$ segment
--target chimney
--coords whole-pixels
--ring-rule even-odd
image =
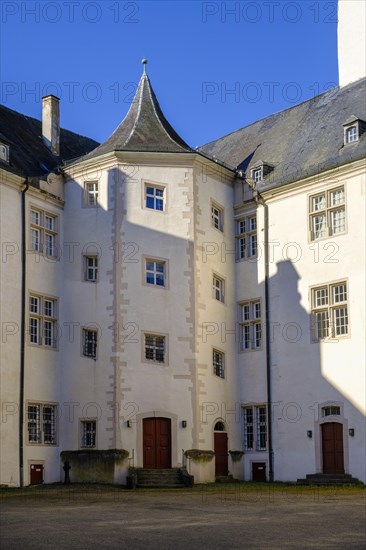
[[[45,144],[55,156],[60,154],[60,121],[59,100],[60,99],[53,95],[49,95],[42,98],[42,137]]]
[[[365,55],[366,49],[366,32],[365,28],[366,16],[366,3],[361,0],[338,0],[338,55],[339,85],[342,87],[348,84],[366,76],[366,59]]]

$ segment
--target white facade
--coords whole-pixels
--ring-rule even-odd
[[[243,174],[188,148],[178,152],[119,150],[115,149],[83,157],[35,185],[1,165],[1,399],[1,484],[12,485],[60,481],[63,474],[60,452],[125,451],[129,458],[114,467],[112,481],[124,484],[129,466],[151,467],[149,436],[162,455],[152,467],[186,467],[198,483],[213,481],[217,475],[233,474],[236,478],[293,481],[312,473],[349,474],[365,482],[365,274],[365,159],[347,158],[341,165],[258,193],[249,173]],[[150,83],[144,75],[138,88],[139,114],[146,104],[156,116],[156,130],[178,147],[151,97]],[[341,85],[364,76],[358,71],[344,74],[343,34],[339,44]],[[22,386],[22,278],[25,265],[24,310],[24,382]],[[326,217],[327,231],[314,230],[315,205]],[[214,460],[198,461],[184,451],[217,452]],[[95,469],[88,480],[105,480],[104,473]],[[22,199],[25,210],[25,241],[22,235]],[[132,137],[139,132],[137,116]],[[356,139],[362,140],[362,120]],[[81,479],[72,469],[73,480]],[[346,2],[340,2],[340,16]]]

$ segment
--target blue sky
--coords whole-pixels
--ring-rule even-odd
[[[41,118],[41,95],[52,93],[61,97],[61,126],[103,142],[108,137],[126,114],[142,72],[141,58],[148,58],[147,70],[153,87],[166,117],[182,137],[193,147],[203,144],[266,116],[313,97],[338,83],[337,56],[337,2],[304,0],[257,0],[237,2],[163,1],[127,1],[107,0],[98,2],[75,0],[20,2],[3,0],[0,5],[1,15],[1,103],[30,116]]]

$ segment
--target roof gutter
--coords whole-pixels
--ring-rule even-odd
[[[21,318],[20,341],[20,372],[19,395],[19,479],[20,487],[24,487],[24,402],[24,389],[25,367],[25,317],[26,283],[26,206],[25,195],[29,188],[29,183],[27,178],[25,181],[25,187],[22,191],[21,202]]]

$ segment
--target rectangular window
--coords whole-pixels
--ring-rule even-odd
[[[219,301],[224,303],[225,295],[225,281],[216,275],[213,275],[213,295],[215,299]]]
[[[150,185],[146,185],[145,190],[145,204],[146,208],[147,208],[159,211],[165,211],[165,191],[163,187],[161,187]]]
[[[56,405],[36,403],[29,403],[27,409],[28,443],[34,444],[55,445],[56,443]]]
[[[223,375],[225,374],[224,353],[214,349],[213,352],[213,373],[217,376],[222,378],[226,377]]]
[[[356,126],[351,126],[353,127],[348,128],[346,132],[346,143],[351,143],[357,141],[358,141],[358,137],[357,128]]]
[[[262,335],[261,312],[261,304],[260,300],[252,300],[254,301],[249,301],[239,304],[240,310],[240,350],[243,351],[260,349],[262,345]]]
[[[317,341],[328,338],[336,338],[348,335],[349,331],[348,314],[348,306],[347,285],[346,281],[336,283],[328,284],[311,289],[312,336],[314,341]]]
[[[96,448],[96,420],[82,420],[81,423],[81,447],[86,448]]]
[[[257,406],[248,406],[243,408],[244,420],[244,449],[250,451],[262,451],[266,450],[267,444],[267,411],[265,405],[259,405]]]
[[[97,282],[98,278],[98,257],[96,256],[84,256],[84,280],[86,281],[93,282]]]
[[[90,182],[85,182],[85,202],[86,206],[93,207],[98,206],[99,186],[98,181],[88,181]]]
[[[223,231],[223,209],[215,204],[211,204],[211,216],[212,226],[221,231]]]
[[[83,355],[87,357],[96,358],[97,354],[97,349],[98,333],[96,329],[82,329],[83,351]]]
[[[30,249],[35,252],[44,253],[47,257],[51,257],[53,258],[57,256],[57,216],[54,215],[45,211],[32,208],[30,214]]]
[[[257,168],[259,169],[254,169],[252,172],[252,178],[254,181],[256,183],[260,182],[263,178],[263,169],[261,168]]]
[[[145,259],[145,281],[147,284],[162,287],[166,287],[166,262],[158,260],[150,259]]]
[[[29,296],[29,339],[30,343],[44,346],[50,348],[57,348],[57,299],[43,296],[37,296],[33,294]]]
[[[339,234],[344,233],[346,228],[346,216],[345,197],[344,186],[336,188],[310,197],[309,216],[309,222],[311,238],[312,241]]]
[[[165,336],[161,336],[149,334],[145,334],[145,339],[144,343],[145,351],[145,359],[152,361],[160,363],[164,363],[166,354],[166,341]]]
[[[247,258],[255,257],[257,254],[257,226],[256,215],[251,215],[237,220],[236,225],[236,259],[239,260]]]

